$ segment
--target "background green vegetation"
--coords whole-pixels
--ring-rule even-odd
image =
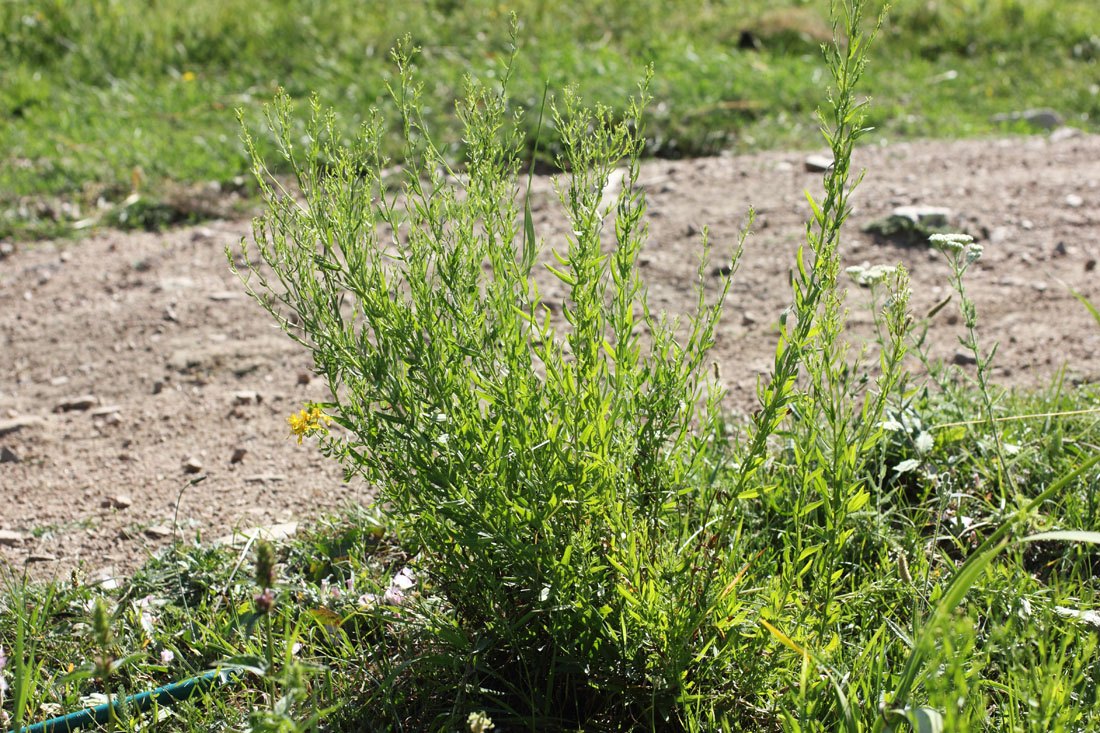
[[[317,3],[264,0],[7,0],[0,9],[0,237],[52,236],[70,231],[76,221],[154,228],[226,213],[225,191],[253,192],[233,110],[242,107],[249,125],[258,129],[262,107],[280,85],[298,99],[314,92],[351,128],[373,107],[394,114],[386,89],[395,74],[388,51],[406,31],[423,50],[420,62],[429,122],[443,143],[461,145],[452,100],[461,94],[464,73],[489,81],[508,52],[508,12],[519,16],[521,52],[511,86],[512,104],[535,108],[546,80],[554,91],[575,83],[589,101],[617,105],[630,94],[645,64],[655,64],[646,154],[673,157],[765,148],[820,146],[814,115],[823,78],[817,44],[829,36],[826,2],[619,0],[600,2],[519,0],[503,3],[487,0],[380,3],[339,0]],[[875,100],[870,119],[879,138],[981,135],[1006,130],[990,121],[990,115],[1041,106],[1054,108],[1071,124],[1095,131],[1100,123],[1100,5],[1090,0],[897,0],[872,56],[864,88]]]

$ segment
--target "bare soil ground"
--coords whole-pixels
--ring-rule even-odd
[[[10,564],[43,578],[79,567],[90,578],[135,567],[151,552],[170,542],[177,496],[192,478],[207,477],[182,493],[177,531],[184,539],[213,539],[237,528],[316,518],[347,500],[367,501],[368,487],[343,483],[341,469],[318,454],[314,446],[289,440],[286,419],[306,401],[326,399],[325,385],[311,374],[311,358],[277,329],[231,275],[222,249],[250,233],[247,221],[220,221],[162,234],[106,232],[76,243],[20,245],[0,263],[0,553]],[[902,204],[950,206],[960,226],[977,236],[987,250],[969,278],[986,342],[1000,341],[996,374],[1002,385],[1041,385],[1065,364],[1076,383],[1100,379],[1100,328],[1058,281],[1100,303],[1100,135],[1070,137],[902,144],[859,149],[854,163],[867,168],[843,250],[845,264],[903,262],[912,272],[915,314],[921,315],[947,294],[947,267],[924,248],[877,242],[858,227]],[[791,299],[786,280],[810,210],[802,191],[820,192],[822,174],[806,172],[803,153],[775,153],[645,164],[652,233],[642,261],[652,305],[674,314],[687,312],[693,303],[700,229],[707,224],[717,255],[732,244],[751,204],[758,215],[725,314],[715,353],[734,409],[751,409],[756,379],[769,369],[776,344],[776,319]],[[536,231],[551,246],[562,246],[564,232],[549,178],[536,182]],[[960,327],[950,306],[934,317],[934,352],[950,360],[957,348]],[[850,294],[853,334],[866,333],[871,318],[855,292]],[[565,293],[547,277],[543,293],[554,299]]]

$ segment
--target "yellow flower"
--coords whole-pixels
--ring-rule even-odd
[[[331,423],[331,418],[321,412],[320,408],[314,407],[308,410],[303,408],[297,415],[292,415],[286,419],[290,425],[291,431],[290,437],[297,436],[297,441],[300,446],[304,438],[316,432],[328,434],[327,425]]]
[[[186,71],[181,76],[182,81],[187,82],[191,82],[196,78],[196,74],[191,71]]]

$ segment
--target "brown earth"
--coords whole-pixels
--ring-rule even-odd
[[[178,495],[180,537],[213,539],[236,528],[315,518],[349,500],[367,500],[366,486],[343,483],[340,468],[318,454],[314,445],[289,441],[286,418],[307,401],[326,399],[324,384],[311,376],[310,356],[281,333],[230,273],[222,250],[250,233],[247,221],[221,221],[162,234],[102,233],[78,243],[20,245],[0,262],[0,479],[0,552],[13,566],[43,578],[81,566],[89,577],[133,567],[169,541]],[[995,375],[1004,385],[1040,385],[1065,364],[1076,383],[1100,378],[1100,328],[1058,281],[1100,303],[1100,135],[1045,138],[902,144],[858,149],[855,162],[869,171],[855,196],[850,231],[843,245],[844,264],[903,262],[912,271],[914,312],[921,315],[947,294],[947,266],[924,248],[875,242],[858,227],[904,204],[950,206],[961,225],[987,247],[969,278],[985,342],[1000,341]],[[775,320],[790,301],[787,277],[810,210],[802,191],[820,192],[822,175],[806,171],[801,153],[776,153],[645,164],[642,176],[648,192],[651,234],[641,263],[654,307],[682,314],[692,305],[700,228],[708,224],[716,253],[733,243],[750,205],[756,206],[756,223],[733,287],[715,350],[733,409],[750,408],[756,379],[770,367],[776,340]],[[535,230],[552,245],[563,242],[562,222],[548,178],[536,181]],[[950,359],[957,349],[959,326],[952,305],[934,317],[934,352]],[[870,320],[854,290],[849,296],[854,333],[865,333]],[[65,409],[66,402],[90,394],[90,406]],[[559,298],[564,292],[548,279],[542,292]],[[183,490],[198,475],[206,480]]]

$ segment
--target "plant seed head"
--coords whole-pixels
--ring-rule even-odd
[[[266,540],[261,540],[257,543],[256,552],[256,573],[255,577],[256,585],[262,590],[271,588],[274,584],[274,549],[270,542]]]
[[[92,625],[96,640],[98,644],[101,648],[106,648],[112,640],[112,635],[109,616],[105,605],[102,599],[97,598],[92,613]]]

